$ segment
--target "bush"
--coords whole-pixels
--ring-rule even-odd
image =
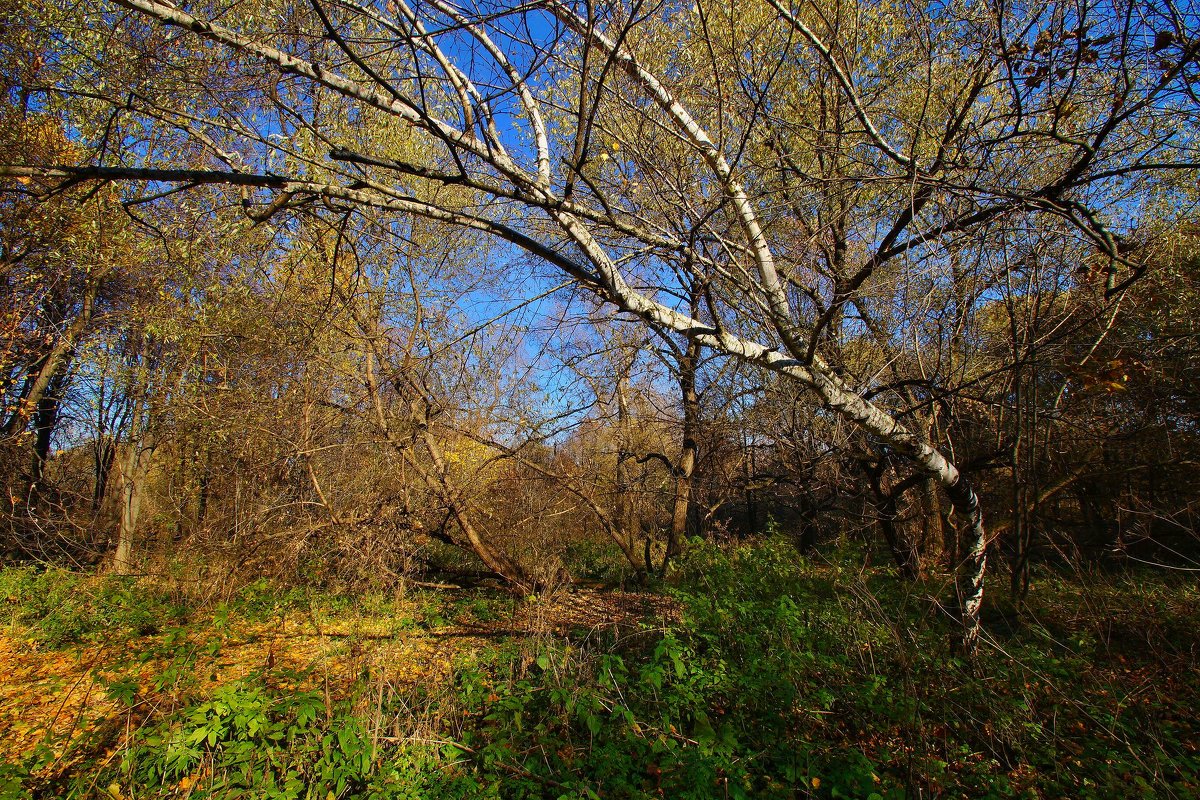
[[[1173,629],[1162,650],[1135,663],[1099,635],[1110,630],[1114,613],[1083,615],[1071,587],[1046,582],[1047,600],[1033,593],[1026,608],[1062,601],[1078,615],[1048,627],[1027,616],[971,663],[950,656],[953,622],[921,598],[941,595],[940,589],[860,569],[861,560],[808,561],[785,540],[777,538],[728,548],[694,542],[676,572],[680,621],[603,643],[593,634],[582,644],[540,637],[489,645],[457,662],[451,684],[392,694],[364,673],[347,701],[335,702],[324,692],[280,687],[313,685],[302,676],[263,675],[217,689],[207,698],[181,701],[182,708],[135,728],[123,762],[74,777],[80,797],[112,782],[134,797],[373,798],[822,798],[1195,797],[1200,781],[1195,708],[1200,680]],[[15,607],[44,623],[73,602],[86,609],[114,603],[131,584],[82,581],[78,576],[12,571],[1,585],[23,599]],[[1134,620],[1192,610],[1193,589],[1166,584],[1145,589]],[[511,601],[473,593],[448,611],[466,622],[503,617]],[[423,624],[440,628],[449,612],[432,597],[419,596]],[[283,601],[265,586],[251,589],[240,601],[266,611]],[[110,682],[110,697],[133,697],[138,681]],[[0,771],[0,787],[20,782],[31,769]],[[376,615],[389,613],[383,597],[359,601]],[[175,648],[170,633],[160,647]]]
[[[585,581],[595,581],[613,585],[621,585],[631,578],[633,571],[629,563],[615,543],[606,538],[580,538],[568,544],[562,555],[569,574]]]

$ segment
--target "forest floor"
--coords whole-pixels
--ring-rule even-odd
[[[453,656],[482,642],[463,627],[435,630],[388,631],[388,620],[356,617],[327,620],[318,630],[311,617],[282,615],[263,621],[238,620],[218,630],[197,628],[184,639],[174,634],[106,638],[60,650],[47,650],[13,632],[0,634],[0,661],[9,666],[0,688],[0,758],[16,759],[27,756],[40,741],[53,740],[59,753],[68,752],[85,728],[111,725],[123,719],[128,710],[106,691],[115,681],[136,681],[131,688],[143,701],[161,702],[176,687],[162,684],[166,674],[172,683],[198,675],[213,689],[265,671],[306,676],[330,692],[331,700],[345,698],[348,688],[365,669],[382,672],[391,680],[407,683],[445,679]],[[187,662],[188,675],[168,675],[181,657]]]
[[[118,579],[31,568],[0,570],[0,660],[0,800],[39,798],[313,798],[317,800],[428,798],[864,798],[1198,798],[1200,788],[1200,592],[1191,581],[1138,574],[1043,577],[1020,608],[993,596],[981,655],[966,661],[946,647],[954,632],[936,601],[944,579],[911,585],[882,570],[863,570],[859,560],[804,562],[785,543],[695,550],[671,586],[643,593],[580,589],[542,598],[520,598],[496,589],[417,591],[386,595],[287,588],[260,579],[222,597],[198,600],[162,578]]]
[[[0,636],[0,761],[18,762],[49,742],[53,760],[45,769],[62,772],[80,759],[97,756],[79,745],[98,730],[113,731],[100,760],[102,766],[121,751],[134,725],[170,711],[199,684],[208,690],[262,676],[276,689],[317,689],[330,707],[348,698],[365,675],[398,690],[447,683],[454,663],[493,645],[497,639],[575,636],[578,640],[613,630],[632,630],[655,619],[664,624],[678,615],[674,604],[663,595],[586,589],[521,602],[501,592],[424,593],[365,604],[328,605],[326,598],[244,613],[221,604],[214,615],[191,615],[166,631],[155,620],[132,631],[117,618],[80,642],[45,641],[45,633],[11,620]]]

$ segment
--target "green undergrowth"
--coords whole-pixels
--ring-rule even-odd
[[[1076,618],[1066,642],[1029,612],[1020,630],[990,640],[977,660],[969,662],[950,656],[951,627],[923,588],[836,565],[805,565],[784,542],[725,550],[697,546],[681,567],[681,623],[638,642],[587,653],[568,647],[547,648],[526,671],[513,670],[516,656],[497,651],[460,674],[459,696],[479,714],[461,738],[479,775],[507,773],[505,796],[706,797],[855,798],[950,797],[1194,797],[1200,772],[1193,710],[1200,691],[1194,665],[1171,661],[1172,651],[1148,652],[1136,662],[1102,649]]]
[[[9,628],[19,628],[30,638],[45,646],[61,647],[104,635],[129,634],[144,636],[153,635],[186,619],[191,607],[187,598],[131,577],[93,577],[54,567],[46,569],[23,567],[0,571],[0,598],[6,603]]]
[[[148,578],[144,576],[90,575],[61,568],[24,566],[0,570],[0,619],[14,632],[44,648],[60,648],[115,637],[151,637],[191,623],[204,627],[212,618],[212,611],[248,622],[263,622],[285,616],[307,616],[315,612],[326,617],[356,617],[385,618],[404,623],[393,597],[382,593],[353,594],[345,592],[314,591],[298,586],[280,586],[266,579],[257,579],[217,597],[198,598],[181,589],[169,574]],[[421,602],[425,621],[442,613],[441,600]]]
[[[1041,579],[1021,608],[995,597],[983,651],[970,662],[951,655],[954,624],[937,599],[946,595],[943,584],[903,582],[881,571],[862,571],[860,559],[808,562],[782,539],[730,547],[695,544],[679,565],[671,592],[681,608],[678,622],[578,641],[548,636],[512,637],[463,651],[448,682],[399,688],[365,670],[346,697],[303,688],[306,676],[262,672],[206,692],[197,685],[168,711],[150,714],[130,696],[126,728],[134,731],[110,760],[86,759],[51,782],[39,777],[35,761],[9,766],[0,775],[0,795],[135,798],[861,798],[1190,798],[1200,796],[1196,590],[1189,584],[1134,574]],[[478,592],[454,600],[422,597],[417,618],[398,635],[427,635],[441,623],[484,623],[513,614],[513,600]],[[262,584],[248,603],[266,613],[286,600]],[[358,600],[356,613],[391,614],[386,601]]]

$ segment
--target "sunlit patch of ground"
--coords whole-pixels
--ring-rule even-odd
[[[449,610],[430,624],[416,604],[394,606],[386,614],[291,612],[257,622],[228,616],[221,623],[195,622],[186,628],[145,637],[115,635],[60,649],[42,648],[16,628],[0,634],[0,760],[22,760],[44,741],[55,759],[71,752],[84,736],[102,729],[112,733],[103,749],[114,753],[130,728],[224,684],[261,674],[281,688],[320,689],[332,703],[347,696],[355,682],[367,676],[396,690],[441,684],[448,680],[455,658],[510,637],[633,631],[673,619],[677,612],[667,599],[654,595],[582,591],[518,603],[506,612],[481,620]]]
[[[9,633],[0,633],[0,664],[4,665],[3,677],[0,681],[0,758],[15,759],[25,755],[39,742],[47,738],[57,741],[69,741],[85,726],[117,712],[117,706],[97,683],[98,667],[113,657],[110,646],[99,644],[59,651],[41,652],[31,644]]]
[[[56,755],[66,751],[86,732],[106,725],[120,725],[130,708],[113,697],[123,690],[141,716],[175,704],[185,695],[203,695],[213,688],[257,674],[270,676],[282,687],[323,688],[333,701],[340,698],[367,667],[378,662],[394,683],[415,683],[447,675],[454,650],[474,643],[468,638],[441,640],[428,631],[417,629],[389,634],[381,632],[378,624],[342,621],[318,632],[310,622],[283,618],[257,623],[230,623],[223,630],[195,629],[173,642],[159,636],[96,642],[57,650],[44,649],[12,632],[0,634],[0,664],[7,666],[0,680],[0,759],[17,760],[29,754],[42,741],[49,743]],[[113,682],[121,682],[121,687],[110,692]]]

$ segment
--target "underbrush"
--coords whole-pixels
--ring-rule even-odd
[[[935,601],[945,594],[943,585],[902,582],[881,571],[862,571],[856,558],[809,562],[781,539],[729,547],[694,544],[679,565],[673,594],[680,608],[678,622],[574,641],[545,635],[495,639],[461,652],[448,681],[401,687],[365,668],[349,691],[333,697],[309,676],[266,670],[212,689],[195,684],[154,713],[110,685],[129,710],[116,756],[85,758],[53,783],[39,782],[35,762],[10,766],[0,781],[15,796],[143,798],[739,798],[1187,798],[1200,796],[1200,734],[1194,715],[1200,696],[1195,657],[1196,595],[1191,585],[1132,576],[1114,590],[1054,579],[1039,583],[1021,611],[994,601],[997,616],[978,658],[968,662],[949,655],[954,623]],[[450,602],[432,594],[415,599],[416,618],[392,629],[397,636],[432,636],[443,625],[500,621],[513,612],[513,600],[478,593]],[[235,599],[247,613],[267,614],[300,601],[263,583]],[[385,617],[397,612],[386,600],[323,598],[324,608]],[[1138,651],[1128,640],[1136,628],[1147,646]]]
[[[191,607],[186,598],[131,577],[106,576],[102,577],[87,576],[54,567],[43,569],[24,567],[0,571],[0,597],[7,605],[9,626],[20,626],[36,641],[49,647],[61,647],[101,634],[119,634],[152,635],[185,619]]]
[[[184,709],[173,718],[147,729],[125,753],[119,768],[111,771],[109,785],[119,790],[127,785],[134,796],[170,796],[181,792],[194,797],[252,797],[275,798],[306,797],[419,798],[434,796],[462,796],[457,777],[439,770],[440,749],[417,741],[400,746],[379,739],[379,730],[369,731],[367,720],[348,700],[332,705],[321,691],[285,690],[258,677],[218,689],[210,699]]]
[[[505,796],[868,798],[933,797],[1195,797],[1200,783],[1194,710],[1200,687],[1193,664],[1165,671],[1119,658],[1107,663],[1086,635],[1063,643],[1034,619],[1004,640],[992,640],[976,662],[949,656],[953,627],[933,609],[928,592],[875,575],[864,577],[846,564],[806,565],[786,543],[774,542],[725,550],[695,546],[681,567],[682,622],[649,638],[592,651],[550,646],[534,660],[499,651],[459,674],[459,695],[476,714],[461,735],[476,771],[506,775]]]

